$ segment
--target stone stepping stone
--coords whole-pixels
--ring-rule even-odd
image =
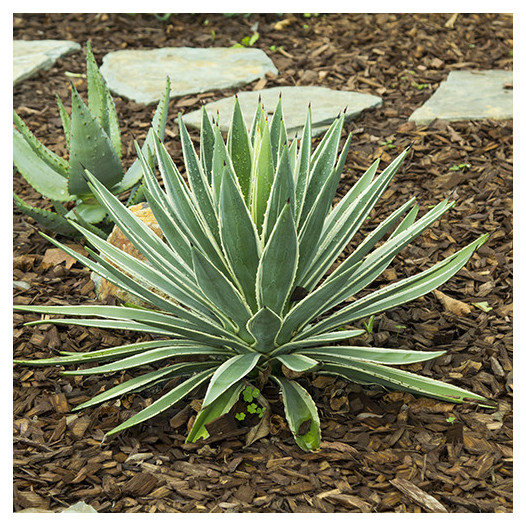
[[[488,70],[486,71],[452,71],[427,102],[413,113],[408,120],[420,125],[428,124],[435,119],[454,121],[492,119],[513,119],[513,92],[511,88],[513,80],[513,72],[502,70]]]
[[[79,43],[63,40],[39,40],[35,41],[13,40],[13,86],[28,78],[35,76],[39,71],[48,69],[53,66],[57,59],[68,54],[78,51],[82,48]]]
[[[165,86],[166,76],[170,76],[171,86],[171,97],[180,96],[240,86],[265,76],[269,72],[277,76],[278,72],[270,58],[261,49],[219,48],[198,48],[181,47],[177,48],[163,48],[151,50],[123,50],[112,52],[104,56],[100,70],[112,92],[142,104],[151,104],[159,101]]]
[[[282,96],[282,105],[284,120],[288,131],[289,139],[301,136],[307,113],[308,104],[311,103],[312,130],[313,136],[322,134],[330,125],[340,112],[346,108],[346,120],[353,119],[365,109],[379,107],[382,103],[382,99],[377,96],[354,92],[332,90],[324,87],[276,87],[255,91],[238,93],[238,98],[247,126],[251,126],[260,95],[267,114],[273,112],[277,104],[280,92]],[[215,119],[218,111],[220,128],[224,133],[229,130],[235,97],[229,97],[204,105],[208,114]],[[201,110],[197,110],[183,116],[183,120],[187,126],[200,129],[201,123]]]

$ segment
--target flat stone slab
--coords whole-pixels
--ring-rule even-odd
[[[110,90],[119,95],[143,104],[150,104],[159,101],[165,86],[166,76],[170,76],[172,97],[240,86],[263,77],[269,72],[276,75],[278,72],[270,58],[261,49],[221,48],[198,48],[180,47],[178,48],[163,48],[151,50],[123,50],[111,52],[104,57],[100,70],[106,81]]]
[[[61,40],[39,40],[35,41],[13,40],[13,85],[17,84],[23,80],[35,76],[39,71],[48,69],[53,66],[56,60],[61,57],[81,49],[80,44],[71,41]]]
[[[509,89],[513,81],[513,72],[502,70],[488,70],[486,71],[453,71],[424,105],[419,108],[410,116],[409,121],[413,121],[418,125],[425,125],[436,119],[451,121],[492,119],[513,119],[513,90]]]
[[[382,104],[382,99],[376,96],[354,92],[338,91],[323,87],[291,87],[276,87],[255,91],[238,93],[238,98],[247,126],[251,126],[260,95],[267,114],[273,112],[277,104],[281,92],[283,116],[290,140],[296,135],[300,138],[305,122],[309,103],[311,103],[312,131],[314,136],[323,133],[330,125],[340,112],[346,108],[346,120],[354,118],[365,109],[377,107]],[[208,114],[215,119],[218,111],[220,128],[223,132],[228,131],[231,120],[235,97],[229,97],[204,105]],[[183,120],[187,126],[200,129],[201,123],[201,109],[183,116]]]

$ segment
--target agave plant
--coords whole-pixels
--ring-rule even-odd
[[[21,118],[13,111],[14,126],[13,131],[13,160],[17,169],[33,188],[52,201],[55,211],[32,207],[15,194],[13,199],[20,209],[47,229],[65,235],[78,235],[78,231],[67,221],[73,218],[91,230],[101,229],[108,234],[112,222],[107,221],[107,211],[97,201],[83,176],[85,168],[91,170],[102,184],[114,194],[119,195],[138,184],[143,175],[140,162],[136,160],[125,173],[121,161],[121,135],[114,102],[97,65],[89,44],[87,48],[87,68],[88,106],[83,101],[72,84],[71,117],[66,111],[61,99],[57,96],[57,102],[69,153],[69,160],[64,159],[48,149],[35,137]],[[166,124],[170,87],[167,79],[166,88],[155,113],[143,149],[153,145],[154,131],[162,141]],[[64,202],[74,202],[73,208],[64,206]],[[140,199],[142,192],[132,194],[136,200]]]
[[[145,174],[145,196],[164,234],[164,241],[153,235],[93,174],[86,173],[88,186],[116,224],[147,260],[140,262],[83,227],[74,224],[93,248],[90,259],[46,236],[51,241],[97,273],[155,307],[149,310],[120,306],[16,306],[18,310],[45,314],[83,317],[44,319],[27,324],[51,323],[133,330],[157,335],[164,338],[96,351],[16,363],[35,365],[65,365],[98,362],[96,366],[62,373],[68,375],[107,374],[149,365],[152,369],[101,393],[74,409],[80,410],[176,377],[187,377],[150,405],[108,432],[108,436],[142,422],[170,408],[200,386],[207,385],[201,409],[186,440],[192,442],[209,436],[206,424],[231,410],[247,382],[273,381],[281,391],[286,418],[297,443],[304,450],[316,450],[321,444],[320,422],[315,403],[302,384],[308,384],[308,375],[301,381],[294,377],[310,372],[341,377],[354,383],[373,384],[454,402],[486,399],[461,388],[394,367],[436,358],[446,351],[417,351],[352,345],[352,340],[365,331],[351,328],[354,322],[418,298],[444,283],[466,263],[474,251],[486,240],[486,235],[422,272],[364,295],[359,293],[384,271],[394,257],[454,204],[444,201],[419,218],[414,198],[397,209],[360,241],[352,252],[339,259],[407,156],[405,151],[377,176],[377,160],[334,207],[333,202],[351,139],[347,140],[338,156],[344,116],[335,119],[316,149],[312,153],[310,107],[301,139],[288,144],[280,101],[269,123],[260,103],[250,130],[246,126],[237,101],[226,145],[217,126],[203,110],[200,152],[198,156],[180,116],[179,121],[187,183],[159,140],[153,144],[164,190],[140,149],[138,155]]]

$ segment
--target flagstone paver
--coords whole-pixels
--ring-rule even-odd
[[[425,104],[412,113],[409,119],[419,125],[427,124],[436,119],[451,121],[491,119],[511,119],[513,115],[513,92],[512,88],[513,72],[502,70],[489,70],[485,71],[453,71]]]
[[[163,48],[151,50],[121,50],[109,53],[104,57],[101,72],[110,88],[114,93],[143,104],[150,104],[158,101],[165,85],[166,76],[170,76],[171,86],[171,97],[241,86],[263,77],[269,72],[276,75],[278,72],[270,58],[261,49],[221,48],[198,48],[181,47],[177,48]]]
[[[359,115],[364,109],[377,107],[382,104],[382,98],[375,96],[356,92],[338,91],[323,87],[278,87],[249,92],[242,92],[238,94],[239,101],[247,126],[251,125],[259,97],[268,113],[272,112],[276,106],[281,92],[284,119],[290,138],[300,134],[306,119],[307,107],[311,103],[313,135],[318,135],[324,132],[341,111],[345,110],[346,118],[351,119]],[[204,105],[210,116],[215,118],[219,110],[219,123],[222,131],[227,131],[230,125],[231,118],[235,97],[229,97]],[[198,110],[183,116],[183,120],[188,127],[200,128],[202,111]]]
[[[51,68],[56,60],[61,57],[81,49],[80,43],[64,40],[37,40],[35,41],[13,40],[13,86],[22,81],[35,75],[40,71]]]

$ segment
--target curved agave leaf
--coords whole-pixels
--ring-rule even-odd
[[[227,143],[228,152],[243,195],[247,204],[250,197],[250,178],[252,167],[252,146],[242,113],[238,98],[236,95],[235,100],[230,129],[228,134]]]
[[[128,393],[134,392],[152,386],[157,383],[168,379],[172,376],[190,374],[210,368],[210,362],[203,362],[201,363],[177,364],[170,366],[144,374],[121,383],[95,396],[86,402],[74,407],[72,410],[77,411],[96,405],[100,404]]]
[[[145,421],[157,415],[171,407],[181,400],[211,376],[212,376],[214,368],[210,368],[196,374],[183,382],[166,394],[141,411],[118,426],[109,431],[105,436],[109,436]]]
[[[463,389],[449,384],[383,365],[358,360],[352,365],[331,364],[325,363],[319,373],[334,374],[358,383],[377,384],[396,390],[402,390],[447,401],[459,403],[467,399],[489,402],[486,398]]]
[[[304,372],[309,371],[313,369],[320,364],[319,362],[305,355],[301,354],[286,354],[278,356],[278,360],[289,369],[296,372]]]
[[[394,364],[398,365],[415,363],[430,360],[443,355],[448,351],[443,351],[427,352],[398,349],[343,346],[335,346],[333,347],[320,347],[312,349],[303,349],[300,354],[322,361],[336,362],[344,365],[348,364],[352,365],[361,360],[373,362],[381,364]]]
[[[299,447],[306,451],[316,450],[320,448],[321,436],[319,417],[315,404],[307,391],[296,382],[285,378],[272,375],[271,379],[277,383],[281,390],[285,411],[285,415],[290,428]]]
[[[240,394],[244,387],[244,381],[239,381],[231,386],[211,403],[200,410],[190,430],[185,442],[188,443],[196,442],[201,438],[206,439],[210,436],[206,427],[208,423],[224,414],[228,413],[238,400]]]
[[[256,366],[261,356],[259,353],[253,352],[235,356],[230,358],[218,367],[210,381],[208,388],[203,401],[203,409],[208,406],[235,384],[247,376]]]
[[[278,333],[282,323],[280,317],[271,310],[266,307],[263,307],[248,321],[247,326],[248,331],[254,338],[255,342],[253,346],[257,351],[266,353],[272,350],[275,346],[275,338]]]
[[[280,316],[286,303],[289,299],[295,276],[298,263],[299,248],[294,221],[290,204],[285,204],[261,256],[256,277],[256,293],[259,308],[265,306]]]

